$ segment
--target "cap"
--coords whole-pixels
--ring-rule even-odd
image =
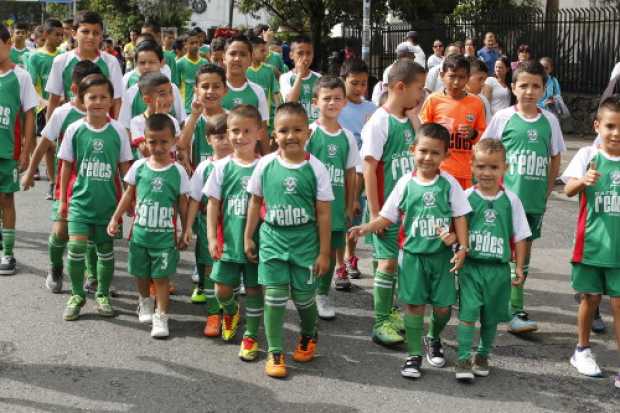
[[[414,46],[406,42],[403,42],[397,46],[395,53],[398,55],[407,53],[414,54],[415,54],[416,50]]]
[[[417,38],[418,35],[416,31],[410,31],[408,32],[406,37],[409,38]]]

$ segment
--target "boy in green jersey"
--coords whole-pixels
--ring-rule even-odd
[[[248,105],[240,105],[229,112],[227,120],[228,137],[233,148],[233,154],[215,162],[213,170],[206,182],[203,192],[209,199],[207,209],[207,232],[210,255],[215,261],[210,277],[215,283],[215,292],[218,301],[223,310],[222,333],[223,340],[228,341],[234,339],[240,317],[240,311],[234,295],[234,289],[240,285],[242,278],[246,289],[245,309],[246,315],[244,336],[241,345],[239,356],[243,361],[254,361],[258,354],[258,329],[263,310],[263,293],[258,281],[258,265],[254,262],[249,262],[244,252],[243,239],[238,236],[245,230],[248,200],[247,184],[258,161],[255,151],[261,125],[261,118],[255,107]],[[222,239],[218,239],[218,226],[222,232]]]
[[[163,51],[158,43],[150,36],[142,35],[138,37],[139,41],[134,49],[133,55],[134,59],[134,69],[126,72],[123,77],[123,81],[124,91],[137,84],[142,75],[151,72],[161,72],[171,79],[169,69],[165,64]]]
[[[352,236],[357,237],[381,231],[401,221],[404,231],[403,256],[398,275],[398,299],[405,304],[405,331],[407,339],[408,358],[401,370],[401,376],[409,378],[421,378],[422,359],[425,352],[428,363],[435,367],[444,367],[445,361],[440,335],[450,318],[451,306],[456,303],[456,292],[454,274],[463,266],[467,252],[468,230],[466,215],[472,210],[464,192],[455,178],[439,169],[441,163],[447,156],[451,136],[446,128],[436,123],[426,123],[418,129],[415,143],[411,147],[416,166],[414,172],[410,172],[399,178],[389,195],[378,216],[367,224],[350,229]],[[458,244],[451,248],[444,244],[438,234],[442,228],[454,227]],[[423,338],[425,308],[427,304],[433,305],[433,312],[427,336]],[[380,287],[391,291],[393,280],[380,278],[378,270],[375,281]]]
[[[565,149],[562,133],[557,118],[549,112],[537,107],[538,100],[543,96],[546,74],[541,64],[536,61],[529,61],[520,64],[513,74],[512,81],[512,90],[517,100],[517,104],[496,113],[480,139],[492,138],[501,140],[505,147],[509,166],[504,178],[505,187],[515,193],[522,202],[527,216],[532,235],[528,238],[524,272],[526,279],[528,275],[532,244],[534,240],[540,238],[542,223],[548,197],[551,193],[560,168],[561,154]],[[524,309],[524,283],[512,287],[511,298],[511,305],[513,317],[508,330],[516,334],[532,332],[537,330],[537,323],[529,318]],[[512,270],[514,277],[514,264]]]
[[[571,285],[581,296],[577,319],[578,342],[570,361],[580,374],[599,377],[602,373],[591,351],[590,334],[593,315],[600,303],[603,294],[610,296],[613,315],[616,343],[620,349],[620,250],[618,246],[618,236],[620,229],[620,95],[612,95],[601,103],[593,126],[601,138],[601,143],[580,149],[571,161],[562,176],[566,183],[565,192],[568,197],[579,195],[579,210],[572,261]],[[620,389],[620,374],[615,375],[615,387]]]
[[[184,105],[186,112],[190,112],[194,94],[194,89],[196,82],[196,76],[201,66],[210,63],[205,59],[199,56],[199,48],[201,44],[201,37],[199,29],[195,28],[188,33],[185,41],[185,45],[187,50],[187,54],[176,61],[178,77],[180,87],[181,95],[184,101]]]
[[[279,83],[275,75],[275,69],[264,61],[267,53],[267,46],[264,40],[255,36],[250,40],[253,48],[252,55],[252,65],[247,69],[246,74],[248,79],[262,87],[266,96],[269,109],[268,136],[271,136],[273,128],[273,115],[276,107],[280,105],[282,101],[279,89]]]
[[[134,162],[123,180],[128,185],[107,227],[107,232],[110,237],[116,236],[120,230],[118,223],[124,214],[130,210],[135,200],[135,213],[129,245],[128,264],[128,272],[135,277],[139,295],[138,318],[141,323],[152,323],[151,337],[164,338],[169,336],[168,319],[169,295],[169,278],[175,274],[179,255],[177,247],[176,230],[177,216],[180,216],[182,225],[186,223],[187,197],[190,189],[188,176],[184,168],[169,156],[175,140],[175,127],[170,117],[166,114],[153,114],[146,119],[145,132],[145,142],[150,156]],[[156,299],[150,298],[149,287],[151,280],[155,284]],[[155,299],[157,303],[157,312],[154,311]],[[185,246],[180,240],[179,249]]]
[[[211,53],[210,62],[223,68],[224,66],[223,60],[225,51],[226,41],[223,37],[219,37],[212,40],[211,45]]]
[[[107,78],[99,74],[92,74],[84,78],[80,83],[77,96],[83,101],[86,112],[86,117],[73,123],[67,129],[60,147],[58,158],[62,160],[59,215],[68,220],[68,232],[69,236],[67,268],[72,284],[72,295],[67,304],[63,316],[66,321],[77,320],[81,309],[86,301],[86,295],[82,284],[84,280],[85,259],[88,239],[95,244],[97,256],[97,291],[95,295],[98,314],[109,318],[115,314],[109,299],[109,287],[113,277],[114,265],[113,239],[106,233],[106,227],[116,208],[120,185],[117,174],[125,175],[132,157],[129,139],[124,128],[116,121],[109,118],[109,111],[113,104],[113,86]]]
[[[272,47],[276,45],[277,40],[274,39],[275,33],[270,26],[263,24],[258,24],[254,30],[255,36],[263,39],[268,49],[268,53],[265,61],[274,68],[276,78],[279,78],[281,74],[287,72],[289,69],[282,58],[281,52],[279,53],[273,50]]]
[[[312,104],[314,85],[321,75],[315,72],[310,69],[314,56],[314,46],[310,38],[303,36],[299,36],[292,42],[290,56],[295,65],[294,69],[288,72],[284,73],[279,77],[280,87],[280,91],[285,102],[298,102],[303,105],[307,113],[311,123],[318,118],[318,110]]]
[[[164,56],[166,63],[170,62],[174,62],[174,75],[176,74],[176,55],[173,49],[173,46],[176,39],[176,32],[172,29],[164,29],[162,32],[162,43],[161,45],[163,50]],[[173,75],[173,82],[177,83],[175,77]]]
[[[13,42],[13,45],[10,52],[10,57],[11,61],[17,65],[25,69],[27,66],[29,55],[29,50],[26,45],[26,41],[29,35],[29,27],[27,23],[21,22],[16,22],[13,27],[13,34],[12,38]]]
[[[315,301],[316,279],[326,273],[329,267],[331,224],[331,202],[334,198],[327,169],[317,158],[305,152],[304,148],[310,134],[307,115],[303,107],[299,103],[290,102],[282,105],[276,110],[275,135],[279,150],[262,158],[256,167],[247,187],[251,195],[244,238],[245,252],[250,262],[258,262],[259,283],[265,287],[264,322],[269,354],[265,369],[266,374],[272,377],[285,377],[287,373],[284,356],[282,333],[287,301],[291,295],[301,319],[301,333],[293,357],[296,362],[308,362],[314,358],[317,340],[317,311]],[[265,207],[264,220],[260,228],[258,249],[254,239],[259,222],[263,202]]]
[[[399,59],[393,64],[388,76],[388,93],[387,100],[383,106],[376,110],[364,126],[361,133],[362,142],[361,155],[363,166],[364,183],[367,197],[367,208],[371,219],[378,218],[380,210],[399,178],[410,173],[413,169],[413,159],[410,149],[416,135],[415,128],[419,123],[416,106],[422,101],[425,78],[425,70],[410,59]],[[404,328],[398,311],[393,311],[394,284],[396,280],[399,225],[393,224],[384,230],[372,235],[373,256],[378,262],[373,292],[375,319],[373,330],[373,341],[383,345],[393,345],[405,341],[399,330]]]
[[[196,270],[198,274],[198,280],[191,297],[192,302],[198,304],[206,303],[207,309],[207,318],[203,334],[208,337],[217,337],[221,336],[222,318],[220,312],[220,306],[216,298],[214,283],[210,278],[213,262],[208,246],[206,218],[206,211],[208,199],[202,192],[208,177],[212,173],[215,162],[229,156],[232,152],[232,147],[227,134],[227,114],[219,114],[210,117],[206,122],[204,138],[212,149],[213,154],[200,162],[194,171],[190,184],[191,189],[186,228],[182,238],[188,246],[191,242],[193,228],[197,238],[195,248]]]
[[[91,74],[101,74],[99,67],[90,61],[84,60],[75,65],[72,77],[72,91],[74,96],[71,101],[64,104],[57,109],[47,123],[41,134],[42,138],[35,150],[29,165],[22,178],[21,183],[24,191],[33,187],[34,175],[43,157],[51,150],[54,154],[52,166],[55,170],[53,188],[53,200],[51,218],[53,222],[52,230],[48,240],[48,250],[50,265],[45,284],[47,288],[54,293],[62,292],[63,266],[63,257],[68,240],[67,225],[66,220],[60,217],[58,213],[60,194],[60,163],[57,156],[64,135],[69,125],[85,116],[85,108],[83,102],[78,96],[78,86],[82,79]],[[96,258],[96,250],[94,256],[89,254],[87,260],[87,269],[90,274],[95,274]]]
[[[456,380],[472,380],[475,376],[488,376],[490,372],[488,359],[496,334],[498,323],[510,321],[511,317],[509,310],[511,284],[510,269],[511,252],[513,244],[516,264],[516,277],[511,283],[516,286],[524,280],[523,271],[527,239],[531,234],[522,203],[514,193],[502,187],[501,182],[507,167],[505,149],[500,141],[486,139],[475,145],[472,152],[473,157],[472,172],[477,184],[465,191],[473,211],[468,215],[469,249],[465,264],[459,275],[459,324],[457,328],[458,356],[456,367]],[[471,351],[476,321],[480,321],[480,342],[472,364]],[[445,243],[452,246],[455,241],[454,234],[442,234]]]
[[[16,263],[13,253],[15,238],[15,231],[16,213],[14,195],[19,189],[19,171],[25,169],[28,165],[30,153],[34,144],[34,111],[38,103],[38,98],[28,72],[15,64],[10,60],[11,42],[11,37],[7,28],[0,23],[0,140],[1,144],[0,149],[0,207],[2,211],[2,239],[3,255],[0,259],[0,275],[13,275],[16,270]],[[22,135],[25,142],[22,148]]]
[[[186,121],[177,144],[178,149],[190,154],[191,165],[195,167],[213,154],[213,150],[206,138],[206,126],[209,118],[226,113],[222,105],[222,100],[225,95],[227,90],[226,81],[226,75],[224,69],[214,64],[208,64],[201,67],[196,75],[196,99],[192,102],[191,113]]]
[[[312,133],[305,149],[322,162],[329,172],[331,184],[335,199],[331,205],[332,222],[330,266],[328,272],[319,279],[317,293],[317,308],[319,317],[323,319],[334,319],[335,311],[329,295],[334,269],[336,269],[337,277],[335,281],[335,287],[339,290],[350,290],[351,284],[346,275],[346,269],[344,263],[344,252],[346,232],[353,218],[353,213],[352,209],[356,176],[355,169],[361,162],[355,138],[351,132],[341,127],[338,121],[339,114],[346,103],[346,92],[344,84],[339,78],[332,76],[324,76],[316,83],[314,104],[319,110],[319,119],[310,126]]]
[[[146,22],[142,26],[141,31],[141,35],[150,34],[157,43],[161,45],[162,43],[162,39],[161,26],[156,22],[151,20]],[[173,83],[180,87],[180,82],[179,75],[176,64],[176,57],[174,53],[165,53],[164,56],[165,65],[167,65],[170,71],[170,78]],[[138,38],[136,44],[141,43]]]

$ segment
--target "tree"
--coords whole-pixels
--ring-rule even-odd
[[[405,22],[411,22],[422,19],[427,20],[431,20],[434,15],[441,15],[450,14],[458,4],[460,0],[419,0],[415,1],[407,0],[388,0],[388,4],[393,13]]]

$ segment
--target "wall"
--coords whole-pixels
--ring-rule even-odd
[[[562,125],[564,133],[570,133],[578,135],[587,135],[591,136],[593,133],[593,123],[599,103],[600,95],[592,95],[569,93],[562,93],[562,96],[566,104],[569,108],[571,112],[571,119],[568,121],[562,121]]]

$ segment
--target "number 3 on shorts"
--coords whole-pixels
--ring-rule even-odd
[[[160,266],[163,272],[164,271],[167,269],[168,265],[168,252],[165,252],[161,253],[161,262]]]

